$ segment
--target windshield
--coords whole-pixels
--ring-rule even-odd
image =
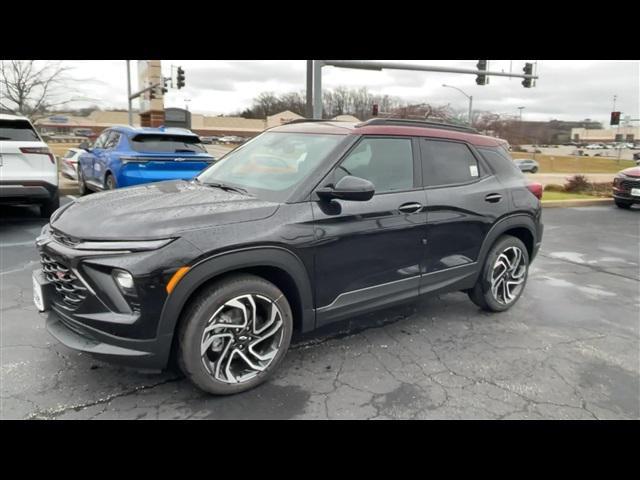
[[[266,132],[234,150],[196,178],[203,183],[221,183],[240,187],[257,196],[274,201],[284,201],[293,190],[298,185],[345,139],[345,135],[310,134],[304,133]]]
[[[188,135],[169,135],[139,134],[131,139],[131,145],[134,150],[140,152],[167,153],[192,152],[193,153],[206,153],[206,148],[200,143],[200,139],[196,136]]]

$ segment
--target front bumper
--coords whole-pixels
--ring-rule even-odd
[[[146,370],[159,371],[166,367],[171,347],[171,334],[151,340],[136,340],[126,339],[107,334],[99,330],[87,326],[74,320],[69,316],[55,308],[42,314],[46,316],[46,328],[51,335],[69,348],[87,353],[101,360]]]
[[[37,245],[41,256],[42,270],[34,272],[38,278],[45,276],[46,283],[43,292],[47,298],[46,325],[51,335],[70,348],[86,352],[104,360],[127,365],[144,370],[161,370],[167,366],[171,349],[173,332],[160,334],[159,325],[161,313],[167,298],[165,286],[176,267],[184,265],[184,255],[196,257],[191,245],[178,239],[173,248],[165,247],[155,250],[132,252],[116,252],[79,250],[63,243],[74,240],[50,229],[39,237]],[[136,291],[134,296],[124,295],[118,288],[112,277],[113,269],[127,270],[133,277]]]
[[[640,197],[636,196],[632,196],[629,191],[614,190],[613,195],[614,199],[621,200],[625,202],[632,203],[640,203]]]

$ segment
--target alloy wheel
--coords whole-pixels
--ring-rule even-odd
[[[527,267],[524,255],[521,249],[512,245],[501,252],[493,266],[491,277],[491,291],[494,298],[500,304],[507,305],[514,301],[518,296],[523,287],[524,282],[526,278]]]
[[[282,313],[274,301],[262,295],[246,294],[231,299],[218,308],[208,321],[202,334],[200,351],[203,365],[209,374],[217,380],[226,383],[242,383],[248,381],[267,369],[277,355],[282,342],[284,330]]]

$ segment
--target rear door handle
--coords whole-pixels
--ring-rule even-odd
[[[501,195],[497,193],[491,193],[493,194],[489,194],[485,197],[485,201],[492,203],[496,203],[500,201],[502,199],[502,195]]]
[[[415,202],[411,202],[413,203],[406,203],[397,208],[399,211],[405,213],[414,213],[418,211],[423,207],[422,204]]]

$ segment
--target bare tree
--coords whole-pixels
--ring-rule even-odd
[[[279,112],[277,112],[279,105],[279,101],[273,92],[262,92],[255,98],[253,102],[254,106],[254,110],[257,114],[259,118],[264,118]]]
[[[71,94],[75,89],[68,86],[73,80],[66,75],[71,69],[60,62],[42,62],[31,60],[24,61],[16,60],[1,60],[0,65],[0,108],[8,110],[28,117],[33,120],[46,115],[47,112],[60,107],[70,102],[85,99]]]

